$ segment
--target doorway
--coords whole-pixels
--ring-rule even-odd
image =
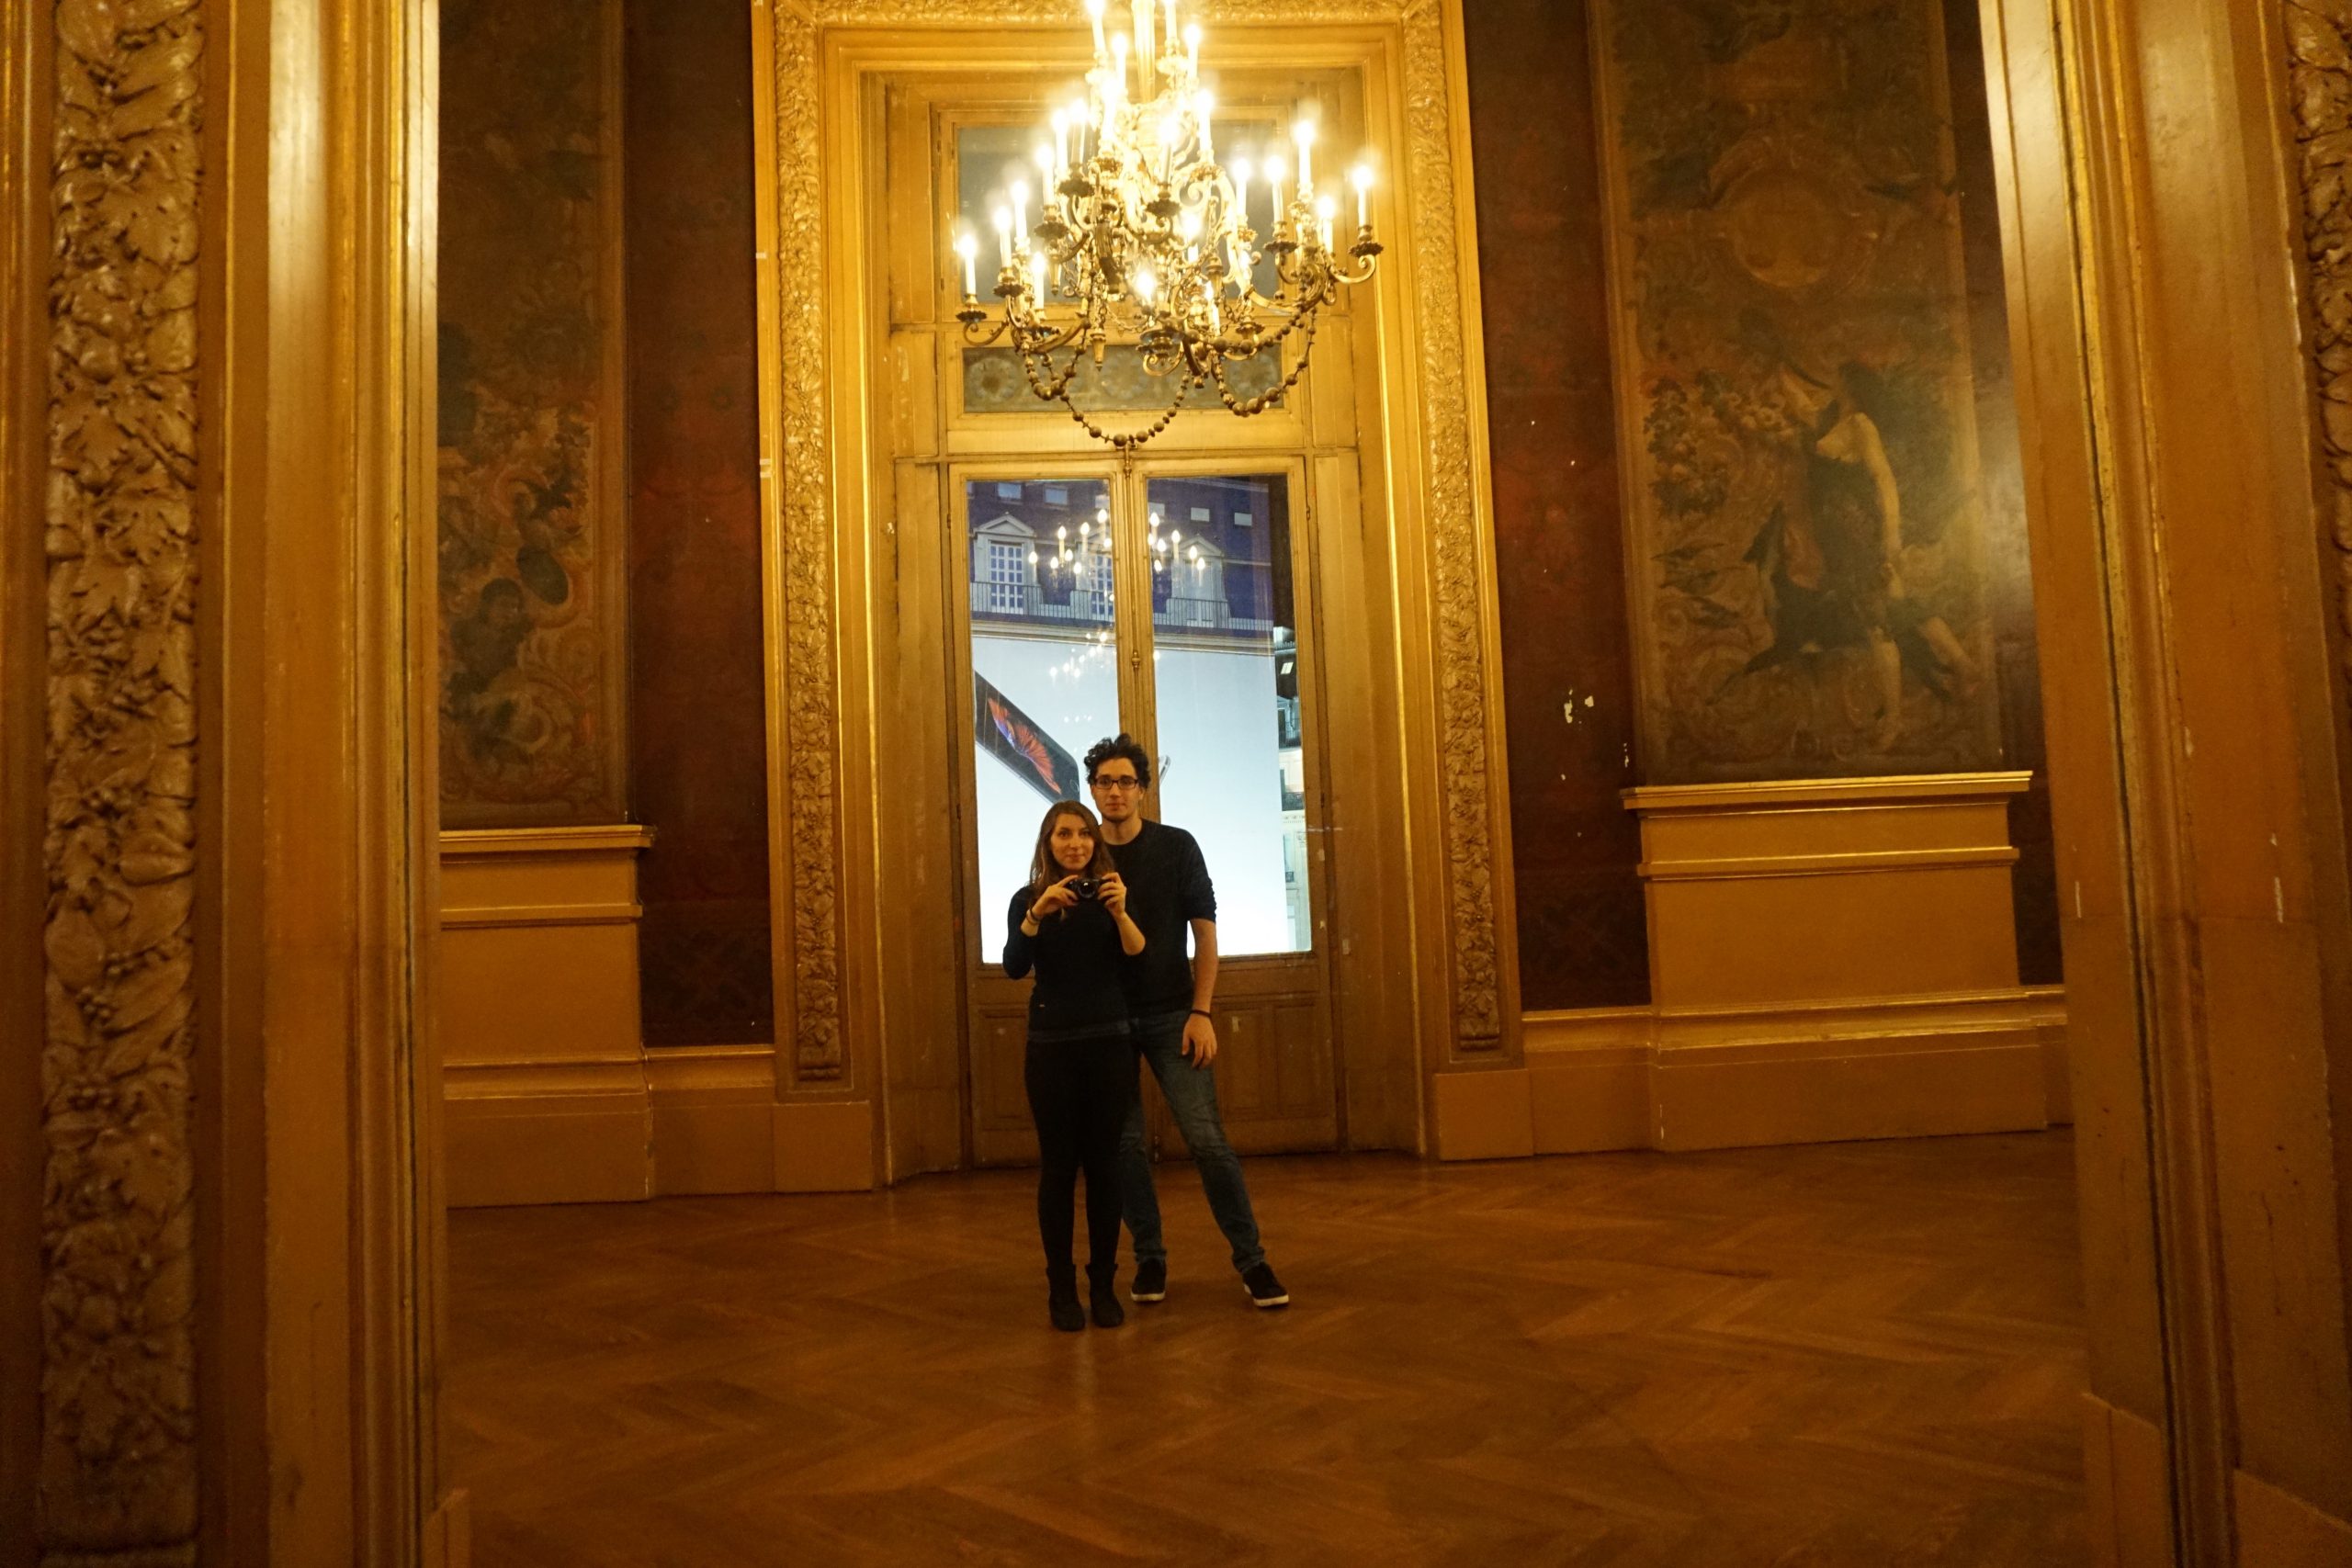
[[[957,220],[985,231],[1059,84],[1050,69],[885,75],[866,101],[880,152],[871,202],[882,235],[872,295],[888,302],[888,378],[879,388],[890,505],[874,598],[880,792],[944,793],[945,810],[886,812],[878,851],[952,919],[938,937],[895,943],[907,961],[881,1006],[890,1174],[1035,1161],[1021,1071],[1027,985],[1005,979],[1001,961],[1009,898],[1028,877],[1038,818],[1052,799],[1089,799],[1081,759],[1099,739],[1132,733],[1158,762],[1144,813],[1189,830],[1200,841],[1218,894],[1218,1090],[1228,1135],[1247,1154],[1412,1145],[1412,1010],[1382,1001],[1411,982],[1374,931],[1407,904],[1403,815],[1376,784],[1382,705],[1402,705],[1380,662],[1391,619],[1374,600],[1385,526],[1365,498],[1381,494],[1382,403],[1363,348],[1371,326],[1357,300],[1328,316],[1304,378],[1261,417],[1238,421],[1220,408],[1179,411],[1164,434],[1124,463],[1057,406],[1038,401],[1010,349],[972,341],[957,321],[962,283],[947,239]],[[1296,73],[1229,75],[1221,91],[1220,145],[1272,145],[1302,102]],[[1116,431],[1149,424],[1170,395],[1130,344],[1114,344],[1079,396],[1091,417]],[[1363,139],[1361,78],[1335,69],[1316,73],[1303,90],[1336,141]],[[1146,1089],[1151,1138],[1164,1156],[1184,1153],[1154,1088]],[[1298,364],[1240,367],[1269,383]]]
[[[1306,1152],[1340,1146],[1343,1128],[1330,1024],[1330,953],[1321,933],[1331,894],[1311,849],[1329,830],[1320,743],[1325,707],[1314,675],[1310,558],[1294,525],[1304,467],[1295,460],[1237,473],[1191,461],[1139,463],[1133,472],[1046,480],[958,470],[949,493],[958,502],[956,682],[968,688],[959,851],[964,873],[969,1054],[967,1113],[976,1164],[1028,1163],[1035,1156],[1021,1077],[1027,985],[1005,979],[1001,959],[1012,894],[1027,883],[1036,819],[1046,801],[1088,798],[1082,757],[1097,739],[1132,733],[1156,762],[1144,814],[1185,827],[1201,844],[1218,894],[1220,1098],[1230,1137],[1245,1152]],[[1150,1094],[1149,1137],[1161,1154],[1178,1150],[1156,1092]]]

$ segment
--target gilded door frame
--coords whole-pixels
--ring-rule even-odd
[[[1076,6],[1066,0],[778,0],[755,12],[755,132],[775,155],[760,197],[763,530],[770,705],[772,887],[776,903],[779,1100],[879,1100],[882,925],[873,769],[876,659],[868,612],[895,551],[876,379],[884,362],[865,251],[877,150],[849,155],[871,75],[1084,48]],[[1517,987],[1483,368],[1459,0],[1226,0],[1202,7],[1229,51],[1252,39],[1272,56],[1364,71],[1368,128],[1395,171],[1387,229],[1394,241],[1374,306],[1374,364],[1364,377],[1385,423],[1384,494],[1363,497],[1367,516],[1386,520],[1395,569],[1378,588],[1393,620],[1404,848],[1398,952],[1440,945],[1448,956],[1441,982],[1418,993],[1420,1069],[1519,1065]]]

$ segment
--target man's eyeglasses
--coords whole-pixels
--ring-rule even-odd
[[[1139,779],[1132,776],[1098,776],[1090,781],[1097,789],[1114,790],[1126,790],[1140,789],[1142,785]]]

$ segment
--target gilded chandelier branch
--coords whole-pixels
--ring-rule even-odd
[[[1003,311],[994,321],[978,299],[978,237],[965,230],[953,242],[962,267],[965,338],[977,347],[1011,340],[1036,398],[1062,404],[1091,435],[1126,455],[1166,429],[1193,393],[1210,386],[1229,412],[1246,418],[1275,406],[1304,376],[1319,313],[1346,288],[1370,281],[1383,249],[1370,222],[1370,166],[1353,170],[1357,229],[1344,254],[1334,243],[1339,200],[1313,180],[1314,121],[1302,118],[1295,130],[1295,171],[1278,155],[1222,165],[1215,155],[1214,96],[1200,85],[1200,26],[1179,27],[1179,0],[1132,0],[1132,32],[1105,36],[1103,0],[1086,0],[1096,44],[1087,102],[1053,113],[1051,141],[1036,148],[1037,223],[1030,225],[1026,173],[1014,176],[994,213],[1000,264],[993,292]],[[1099,368],[1111,344],[1134,342],[1148,372],[1170,385],[1168,406],[1144,429],[1114,434],[1077,405],[1071,390],[1089,359]],[[1227,366],[1273,353],[1296,337],[1300,349],[1289,371],[1256,396],[1236,391]],[[1272,231],[1262,237],[1249,223],[1250,186],[1261,177],[1271,198]],[[1272,264],[1272,294],[1260,290],[1259,268]],[[1159,10],[1165,6],[1165,35],[1155,35]]]

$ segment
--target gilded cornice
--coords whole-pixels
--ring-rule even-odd
[[[1473,1054],[1500,1047],[1501,1014],[1484,634],[1487,598],[1475,460],[1454,161],[1456,107],[1451,101],[1441,0],[1200,0],[1204,18],[1227,25],[1380,24],[1401,29],[1407,93],[1402,203],[1412,216],[1427,509],[1435,592],[1438,705],[1456,1047]],[[822,1082],[842,1075],[834,782],[838,774],[830,495],[825,475],[824,290],[818,36],[827,27],[1075,25],[1081,13],[1071,0],[772,0],[777,73],[779,317],[782,324],[783,521],[790,797],[786,811],[792,880],[797,1078]]]
[[[194,887],[197,324],[202,8],[198,0],[61,0],[57,3],[48,505],[48,728],[43,1370],[39,1537],[51,1563],[192,1563],[197,1509],[192,1311],[189,1075],[194,994],[189,916]]]

